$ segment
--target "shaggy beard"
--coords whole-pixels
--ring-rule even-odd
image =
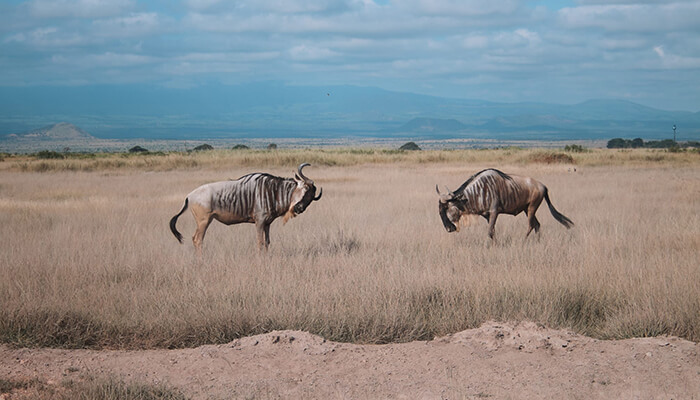
[[[470,214],[463,214],[460,218],[458,222],[459,227],[467,227],[473,224],[477,221],[479,217],[478,215]]]
[[[287,211],[283,218],[283,225],[287,223],[288,220],[295,217],[296,215],[291,209]]]

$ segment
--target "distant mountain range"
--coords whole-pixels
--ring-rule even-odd
[[[99,138],[197,139],[284,137],[316,138],[333,137],[400,137],[441,139],[446,138],[481,138],[533,140],[590,139],[628,138],[661,139],[673,137],[672,125],[677,125],[678,140],[700,140],[700,112],[660,110],[624,100],[593,100],[571,105],[536,103],[502,103],[477,100],[446,98],[390,91],[371,87],[343,86],[319,87],[285,85],[276,81],[232,86],[216,85],[182,89],[143,85],[137,86],[115,86],[0,88],[0,137],[8,138],[8,133],[24,137],[50,137],[53,133],[41,134],[37,126],[53,124],[57,121],[70,121]],[[85,133],[76,128],[71,134],[80,135]]]
[[[407,132],[429,134],[443,132],[458,132],[466,130],[468,126],[454,119],[417,118],[416,117],[397,129],[398,132]]]

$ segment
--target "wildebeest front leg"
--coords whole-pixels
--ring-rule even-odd
[[[492,211],[491,213],[490,211],[489,222],[489,229],[488,234],[489,238],[493,239],[494,238],[495,230],[496,218],[497,220],[498,212],[496,211]]]
[[[257,235],[258,241],[258,245],[261,250],[263,249],[266,250],[268,249],[270,240],[269,239],[269,234],[270,224],[264,222],[262,223],[256,223]]]

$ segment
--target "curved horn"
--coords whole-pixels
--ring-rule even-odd
[[[451,192],[447,186],[445,186],[446,191],[448,192],[444,193],[441,193],[437,184],[436,185],[436,191],[437,193],[440,197],[441,202],[445,202],[450,200],[454,198],[454,193]]]
[[[305,182],[309,182],[313,183],[313,181],[308,178],[303,174],[302,169],[306,166],[310,166],[310,164],[308,163],[303,163],[299,165],[298,170],[298,174]]]
[[[317,197],[313,198],[313,201],[317,201],[321,199],[322,193],[322,188],[320,188],[319,193]]]

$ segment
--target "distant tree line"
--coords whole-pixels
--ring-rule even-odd
[[[681,142],[681,143],[675,141],[671,139],[666,139],[658,141],[648,141],[646,142],[640,138],[631,139],[615,138],[608,141],[607,148],[668,148],[691,147],[700,148],[700,142],[696,141]]]

